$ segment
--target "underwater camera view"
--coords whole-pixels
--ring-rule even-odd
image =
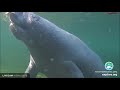
[[[0,15],[0,78],[120,78],[120,51],[119,53],[120,47],[119,41],[120,32],[119,34],[120,26],[119,28],[120,22],[120,12],[1,12]]]

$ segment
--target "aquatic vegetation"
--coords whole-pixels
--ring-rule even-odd
[[[10,13],[6,12],[1,12],[0,15],[0,20],[7,22],[9,22],[9,19],[8,14]]]
[[[37,78],[47,78],[47,76],[46,75],[42,73],[38,73],[36,77]]]

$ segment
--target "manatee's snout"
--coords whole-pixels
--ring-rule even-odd
[[[29,28],[34,21],[35,21],[34,16],[35,15],[31,12],[10,12],[9,15],[11,23],[12,23],[20,27],[26,29],[24,28]]]
[[[23,14],[23,12],[10,12],[8,13],[10,20],[10,29],[11,31],[17,39],[23,40],[26,39],[27,35],[27,31],[26,33],[27,29],[23,27],[27,26],[25,23],[26,18],[25,17]]]
[[[13,34],[17,39],[21,40],[27,44],[28,46],[29,42],[31,45],[31,39],[33,34],[31,30],[33,29],[31,29],[32,25],[31,23],[33,19],[32,16],[33,14],[29,12],[10,12],[6,14],[10,15],[9,16],[10,20],[10,29]]]
[[[21,27],[23,22],[22,19],[23,18],[22,15],[24,13],[20,12],[10,12],[8,13],[10,20],[10,25],[11,31],[15,34],[16,32],[17,34],[19,30],[20,32],[20,29],[17,29]]]
[[[13,23],[17,25],[21,26],[21,25],[24,21],[23,12],[10,12],[9,15],[11,23]]]

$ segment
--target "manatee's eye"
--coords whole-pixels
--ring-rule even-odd
[[[33,15],[34,16],[32,16],[35,21],[39,21],[40,18]]]

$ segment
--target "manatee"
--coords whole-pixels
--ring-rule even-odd
[[[95,73],[95,71],[102,71],[104,70],[104,66],[102,61],[100,57],[92,50],[81,40],[76,36],[62,29],[46,19],[38,15],[33,12],[9,12],[10,24],[10,29],[13,34],[17,39],[22,41],[27,47],[30,52],[30,62],[27,69],[26,69],[25,73],[29,73],[31,78],[35,78],[36,76],[39,72],[43,73],[49,78],[100,78],[103,76],[99,73]]]

